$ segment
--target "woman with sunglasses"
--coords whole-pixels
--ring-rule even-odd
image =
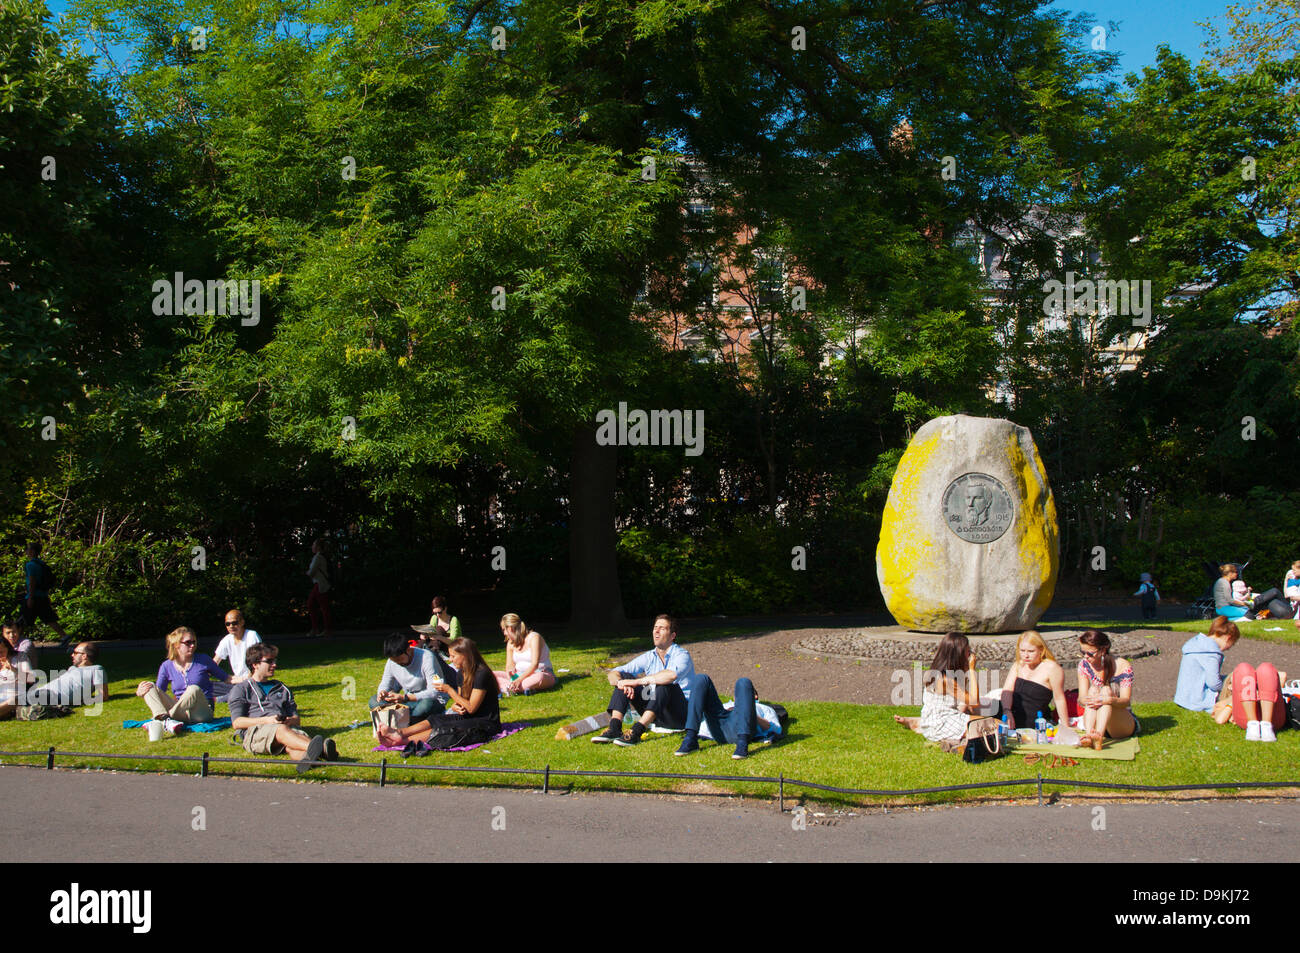
[[[167,635],[168,656],[160,666],[155,682],[142,681],[137,689],[137,696],[143,698],[154,718],[163,719],[171,718],[184,724],[194,724],[213,720],[214,689],[211,681],[226,682],[230,679],[211,657],[196,652],[197,637],[189,627],[179,627]]]
[[[1104,633],[1090,628],[1080,635],[1080,649],[1082,656],[1078,668],[1079,701],[1083,731],[1079,744],[1099,751],[1104,738],[1123,739],[1136,734],[1141,727],[1131,709],[1133,670],[1129,661],[1110,655],[1111,639]]]

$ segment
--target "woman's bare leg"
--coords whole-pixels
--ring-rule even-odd
[[[897,723],[906,727],[913,731],[920,731],[919,725],[920,717],[910,716],[905,716],[895,715],[894,719]]]

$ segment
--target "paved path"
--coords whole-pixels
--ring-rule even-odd
[[[1106,806],[1102,816],[1095,805],[945,807],[859,815],[805,816],[806,829],[796,830],[798,818],[762,803],[680,797],[560,794],[506,790],[430,789],[57,770],[0,766],[0,800],[9,805],[40,805],[39,811],[0,811],[0,843],[24,843],[24,857],[38,861],[157,861],[163,843],[168,861],[233,861],[250,858],[305,862],[499,860],[602,861],[616,859],[688,862],[746,861],[1237,862],[1279,856],[1278,846],[1300,844],[1300,804],[1240,801]],[[72,820],[90,811],[93,827]]]

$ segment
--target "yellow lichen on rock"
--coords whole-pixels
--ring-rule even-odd
[[[885,505],[877,554],[877,574],[887,607],[901,625],[923,631],[1000,632],[1031,627],[1050,604],[1059,568],[1059,540],[1056,511],[1048,479],[1029,431],[1008,421],[958,415],[931,420],[919,430],[900,461]]]

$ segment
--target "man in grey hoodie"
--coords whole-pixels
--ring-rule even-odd
[[[263,755],[289,754],[292,759],[299,762],[298,771],[303,774],[321,760],[337,760],[337,749],[333,740],[319,735],[309,736],[299,728],[301,720],[291,691],[282,682],[271,678],[277,664],[278,648],[264,643],[248,646],[244,657],[250,676],[232,688],[227,698],[233,725],[247,751],[252,754]]]

